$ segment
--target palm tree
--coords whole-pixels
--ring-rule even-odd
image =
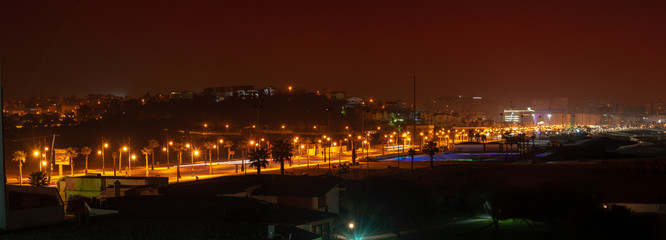
[[[176,182],[179,182],[179,180],[181,177],[180,170],[180,166],[182,163],[182,153],[188,150],[185,144],[181,143],[174,143],[172,147],[174,151],[175,151],[178,153],[177,172],[177,177]]]
[[[423,152],[429,155],[430,157],[430,169],[432,170],[434,166],[434,159],[433,161],[434,155],[436,155],[439,151],[439,149],[434,141],[428,141],[423,147]]]
[[[145,147],[141,149],[141,153],[145,155],[146,162],[145,160],[146,167],[145,165],[146,171],[146,177],[149,176],[148,163],[148,156],[152,154],[154,149],[149,145],[150,146]]]
[[[258,149],[250,151],[249,156],[249,161],[251,162],[250,167],[256,167],[257,169],[257,174],[260,175],[261,173],[261,168],[266,168],[268,164],[267,158],[268,160],[269,156],[269,151],[262,148],[258,148]]]
[[[231,149],[234,145],[235,144],[231,141],[227,140],[224,144],[225,144],[224,147],[226,147],[228,151],[227,153],[228,155],[228,159],[227,159],[229,162],[231,154]]]
[[[113,167],[114,171],[114,178],[116,175],[116,170],[117,172],[116,165],[116,160],[118,157],[118,156],[117,152],[113,151],[115,152],[112,152],[113,163],[114,169]]]
[[[249,146],[250,141],[246,140],[241,140],[236,147],[237,151],[239,149],[241,149],[241,171],[244,172],[245,172],[245,163],[244,161],[247,156],[247,155],[250,150],[250,144]]]
[[[147,147],[151,149],[152,161],[151,166],[151,170],[155,170],[154,169],[155,160],[154,162],[155,153],[154,155],[155,148],[161,147],[158,141],[154,139],[149,139],[148,141],[148,145]]]
[[[66,155],[69,160],[70,163],[71,175],[74,175],[74,158],[78,156],[78,148],[70,147],[69,146],[66,150]]]
[[[285,170],[284,167],[284,162],[285,160],[289,162],[291,165],[291,159],[293,155],[293,146],[289,140],[285,139],[279,139],[274,142],[272,147],[271,148],[271,152],[273,159],[274,162],[279,162],[280,164],[280,169],[281,175],[284,175]]]
[[[211,175],[213,174],[212,159],[212,155],[211,153],[212,149],[216,148],[216,144],[212,142],[208,141],[203,143],[203,148],[207,150],[208,150],[209,170],[209,174]]]
[[[417,153],[415,149],[414,148],[410,148],[408,151],[408,154],[411,158],[410,175],[411,173],[412,175],[413,171],[414,157]]]
[[[13,156],[12,160],[18,162],[19,170],[19,185],[22,185],[22,167],[26,160],[26,153],[23,151],[17,151],[13,153]]]
[[[83,154],[85,157],[85,169],[84,173],[87,174],[88,172],[88,159],[89,155],[92,151],[93,150],[87,147],[84,147],[80,149],[80,154]]]
[[[39,171],[35,172],[31,172],[29,176],[29,185],[35,187],[44,187],[48,185],[47,175],[46,172],[42,171]]]

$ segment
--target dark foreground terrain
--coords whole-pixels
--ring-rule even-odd
[[[409,173],[409,162],[402,162],[401,169],[387,168],[394,162],[371,162],[369,172],[364,164],[353,167],[355,174],[341,174],[340,184],[345,190],[340,193],[341,211],[333,231],[343,237],[361,237],[373,239],[635,239],[664,239],[666,226],[665,214],[637,213],[614,203],[665,204],[666,197],[666,173],[663,159],[620,160],[550,163],[493,163],[471,162],[436,162],[434,170],[428,170],[428,161],[416,162],[414,174]],[[143,218],[138,215],[122,215],[92,220],[90,224],[79,225],[74,222],[53,226],[7,232],[2,235],[3,239],[265,239],[265,225],[261,223],[211,217],[208,213],[205,218]],[[354,222],[357,226],[352,234],[346,227],[349,222]],[[187,203],[181,207],[187,209]]]

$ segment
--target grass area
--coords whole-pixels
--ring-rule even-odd
[[[465,224],[458,224],[426,232],[424,235],[425,239],[498,239],[502,240],[538,239],[563,239],[563,233],[559,232],[556,228],[551,225],[543,223],[537,223],[538,233],[535,229],[532,224],[518,219],[500,221],[498,229],[493,225],[491,220],[486,220]]]

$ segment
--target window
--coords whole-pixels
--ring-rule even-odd
[[[312,227],[312,232],[317,235],[320,236],[322,236],[322,225],[320,224],[318,225],[316,225]]]

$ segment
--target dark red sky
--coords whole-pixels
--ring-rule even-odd
[[[421,2],[365,1],[302,1],[231,2],[159,1],[46,1],[4,0],[1,7],[2,33],[2,83],[6,98],[20,98],[32,95],[81,95],[89,93],[107,93],[121,95],[138,95],[149,91],[155,93],[178,89],[201,91],[204,87],[248,84],[284,87],[291,84],[311,90],[318,89],[340,90],[369,97],[411,99],[411,71],[418,71],[420,101],[443,95],[472,94],[506,101],[566,95],[573,100],[615,99],[632,104],[653,100],[666,101],[666,1],[452,1]]]

